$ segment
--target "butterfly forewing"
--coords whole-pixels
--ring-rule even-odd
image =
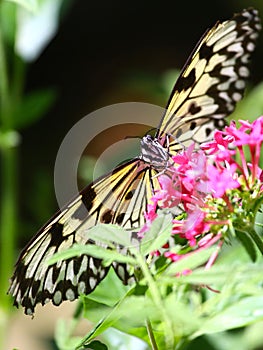
[[[50,266],[48,264],[49,257],[58,252],[65,251],[75,243],[86,244],[102,244],[89,240],[88,229],[99,223],[116,224],[132,231],[137,231],[144,223],[144,214],[153,194],[160,189],[157,175],[167,169],[171,163],[170,155],[193,141],[198,143],[206,141],[214,128],[224,126],[224,118],[232,112],[237,101],[241,99],[245,86],[244,82],[249,74],[247,66],[250,55],[254,48],[260,25],[258,14],[254,9],[247,9],[230,20],[216,25],[206,32],[187,61],[175,85],[168,103],[166,112],[161,120],[155,139],[148,136],[143,138],[141,155],[136,159],[127,162],[88,186],[70,203],[49,221],[29,243],[22,252],[17,262],[9,291],[15,298],[14,304],[24,306],[26,314],[32,314],[37,303],[44,304],[50,300],[57,306],[64,300],[74,300],[82,293],[89,294],[107,274],[109,267],[105,267],[100,259],[85,255],[60,261]],[[126,266],[117,262],[112,265],[119,277],[126,283],[131,276]]]
[[[236,104],[243,96],[245,85],[245,81],[249,75],[248,65],[250,56],[255,47],[255,42],[261,27],[257,11],[251,8],[233,16],[233,19],[217,24],[205,33],[189,58],[176,83],[168,103],[166,111],[160,123],[156,137],[162,140],[166,140],[165,135],[171,135],[169,146],[170,153],[182,148],[182,144],[186,146],[193,142],[201,143],[211,138],[211,132],[215,127],[220,128],[225,124],[223,119],[233,111]]]

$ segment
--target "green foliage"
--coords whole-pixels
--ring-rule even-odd
[[[137,285],[123,286],[112,269],[93,293],[80,299],[83,305],[83,316],[94,323],[93,329],[81,340],[75,339],[76,349],[86,349],[91,343],[94,349],[99,349],[102,343],[93,343],[98,336],[103,338],[105,332],[112,327],[126,334],[136,336],[150,345],[149,332],[150,326],[158,349],[180,349],[202,335],[214,334],[246,326],[263,320],[262,303],[262,275],[263,261],[261,257],[255,264],[251,263],[240,249],[240,245],[236,244],[224,250],[217,264],[208,270],[204,269],[203,265],[215,250],[213,247],[199,252],[172,264],[163,264],[164,269],[156,269],[156,260],[152,259],[146,262],[150,249],[160,250],[165,241],[159,237],[171,234],[170,216],[165,213],[159,216],[156,222],[147,233],[147,239],[141,241],[139,245],[129,245],[129,232],[110,225],[100,225],[99,228],[90,230],[87,234],[97,241],[106,244],[120,243],[129,248],[132,256],[119,254],[113,247],[109,250],[96,245],[92,246],[92,250],[85,251],[86,246],[75,246],[69,249],[68,255],[56,254],[52,259],[53,263],[59,259],[87,253],[100,258],[107,264],[116,259],[121,262],[127,262],[127,257],[131,265],[137,265],[142,272],[142,278]],[[57,333],[57,344],[61,343],[61,336],[65,341],[66,328],[61,334]],[[185,269],[192,269],[192,274],[181,274]],[[70,338],[65,350],[73,345]],[[110,236],[115,230],[114,239]]]
[[[48,88],[50,89],[44,89],[32,92],[24,96],[21,102],[17,103],[14,110],[13,115],[13,124],[14,128],[19,129],[25,128],[31,125],[45,115],[48,111],[54,102],[56,97],[56,93],[54,89]]]

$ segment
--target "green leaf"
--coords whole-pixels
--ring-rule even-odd
[[[121,302],[113,308],[108,307],[104,305],[93,301],[86,298],[85,303],[85,309],[84,316],[89,320],[95,321],[94,320],[98,319],[97,323],[93,329],[83,338],[79,346],[87,343],[98,336],[110,327],[114,325],[122,315],[117,311]]]
[[[103,339],[110,349],[127,350],[131,350],[136,349],[144,350],[148,349],[148,348],[143,340],[138,339],[138,337],[142,339],[140,335],[142,335],[141,329],[136,328],[136,337],[133,336],[129,334],[124,334],[126,333],[122,332],[115,328],[110,328],[110,329],[106,331],[103,335]],[[148,338],[147,334],[146,332],[146,337]]]
[[[179,279],[177,277],[177,281],[181,284],[182,283],[194,284],[199,285],[218,285],[218,284],[222,285],[227,281],[228,277],[226,273],[226,267],[216,266],[214,266],[206,271],[204,268],[198,268],[194,270],[191,274],[186,275],[182,275]],[[173,276],[169,279],[165,278],[166,281],[169,281],[174,284],[176,282],[176,278]]]
[[[224,331],[245,326],[251,323],[256,321],[263,320],[263,311],[262,307],[263,303],[263,295],[247,297],[236,302],[232,302],[230,306],[226,308],[221,312],[211,317],[205,321],[197,332],[193,334],[192,339],[203,334],[206,334]]]
[[[111,267],[107,275],[91,294],[83,297],[84,305],[87,300],[91,300],[108,306],[113,307],[120,300],[124,297],[130,288],[129,286],[125,286],[116,274],[113,268]]]
[[[262,265],[253,264],[249,262],[250,263],[237,263],[232,261],[232,263],[224,264],[216,264],[207,270],[203,268],[199,268],[194,270],[191,274],[180,276],[181,283],[185,283],[202,285],[219,286],[223,286],[229,281],[237,284],[242,282],[246,283],[251,282],[255,279],[260,275],[262,269]],[[247,291],[250,288],[246,285]],[[170,279],[168,280],[172,282],[174,280]]]
[[[56,324],[55,333],[55,337],[56,345],[57,343],[59,349],[67,350],[71,350],[76,348],[79,343],[81,339],[80,337],[73,337],[70,333],[71,328],[72,324],[74,321],[72,320],[70,326],[66,320],[60,319],[59,319]]]
[[[253,201],[252,211],[254,212],[258,212],[260,209],[260,207],[262,211],[263,209],[263,197],[261,196],[258,198],[257,198],[254,200]]]
[[[185,335],[192,334],[200,325],[200,319],[197,312],[193,312],[193,308],[189,305],[184,300],[180,301],[177,298],[175,294],[171,294],[165,298],[165,311],[169,317],[169,318],[173,323],[174,332],[175,336],[179,338]]]
[[[251,238],[257,246],[261,253],[262,255],[263,253],[263,242],[261,237],[252,227],[248,229],[247,228],[247,233]]]
[[[106,244],[107,245],[111,246],[113,242],[120,245],[124,247],[128,247],[131,246],[131,232],[125,230],[119,226],[117,225],[104,224],[100,224],[95,226],[88,230],[87,231],[87,237],[96,241],[98,241]]]
[[[171,235],[172,231],[172,219],[170,215],[160,215],[155,219],[151,225],[150,229],[146,232],[142,240],[141,239],[140,248],[141,254],[145,256],[146,255],[162,247],[169,239]]]
[[[253,241],[250,235],[246,232],[235,229],[235,233],[237,237],[242,244],[243,245],[252,261],[255,262],[257,257],[255,246]]]
[[[173,263],[166,269],[165,274],[172,275],[170,274],[174,275],[188,269],[194,269],[205,263],[214,252],[216,251],[217,247],[210,247],[210,248],[195,252],[192,253],[178,261]]]
[[[137,264],[136,260],[130,256],[125,255],[118,253],[115,251],[91,244],[85,245],[75,244],[67,250],[54,254],[48,261],[48,265],[54,264],[58,261],[67,259],[84,254],[92,256],[106,261],[108,265],[115,261],[123,263],[127,263],[133,265]]]
[[[56,93],[54,89],[48,88],[50,89],[44,89],[33,92],[23,97],[23,99],[17,106],[13,114],[13,128],[20,129],[24,128],[40,119],[49,109],[54,102],[56,97]]]
[[[158,319],[157,311],[153,304],[151,300],[147,299],[143,296],[138,296],[128,295],[131,293],[128,291],[124,298],[112,309],[101,304],[90,301],[85,307],[85,311],[84,316],[91,320],[100,319],[94,328],[87,336],[83,339],[81,344],[85,344],[93,339],[98,336],[110,327],[116,328],[126,333],[133,334],[131,333],[134,328],[141,327],[145,325],[145,321],[147,317],[151,316],[151,318]],[[101,320],[101,315],[103,315],[103,319]]]
[[[109,306],[103,303],[97,302],[98,301],[92,299],[92,297],[88,296],[84,296],[82,297],[83,307],[84,305],[83,312],[83,317],[94,323],[98,323],[102,320],[105,319],[112,310],[113,306]]]
[[[84,348],[96,350],[106,350],[109,348],[106,345],[97,340],[96,340],[86,345],[84,345]]]
[[[2,35],[6,43],[7,42],[12,48],[13,46],[15,41],[16,29],[17,9],[15,4],[13,3],[7,2],[3,1],[5,2],[1,2],[0,11],[0,18],[2,33],[3,31]]]

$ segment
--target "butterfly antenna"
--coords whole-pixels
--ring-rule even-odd
[[[184,150],[185,152],[186,147],[175,135],[171,134],[166,134],[166,142],[168,151],[169,153],[170,142],[170,138],[171,138],[176,141],[176,143],[180,145],[181,146],[181,150]]]

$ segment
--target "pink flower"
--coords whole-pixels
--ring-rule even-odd
[[[213,154],[219,151],[224,151],[222,150],[228,149],[229,144],[230,144],[234,141],[234,137],[230,135],[223,135],[225,134],[221,131],[217,130],[214,133],[214,140],[210,142],[203,143],[201,146],[201,149],[208,152],[209,155]]]
[[[251,169],[252,175],[252,181],[254,182],[256,178],[258,165],[259,164],[261,148],[263,140],[263,116],[250,123],[247,121],[239,121],[241,125],[239,129],[236,127],[235,123],[232,122],[229,127],[225,127],[225,133],[234,137],[235,140],[234,143],[238,148],[242,164],[239,168],[243,174],[244,177],[247,183],[247,187],[250,188],[249,181],[249,173],[245,157],[243,146],[249,146],[250,151],[251,155],[252,165]]]
[[[222,198],[226,191],[231,189],[238,188],[240,185],[238,181],[233,178],[234,173],[236,169],[236,168],[235,164],[233,164],[227,169],[219,169],[212,165],[208,165],[207,170],[209,180],[208,185],[208,190],[212,195],[215,198]]]
[[[181,187],[180,182],[177,181],[175,177],[172,178],[166,175],[160,175],[158,179],[161,187],[161,190],[157,191],[156,194],[156,198],[157,198],[159,202],[158,202],[160,207],[168,208],[176,206],[181,202]]]
[[[181,255],[171,252],[165,252],[164,255],[165,257],[170,259],[174,262],[178,261],[179,260],[184,256],[182,255]]]
[[[195,144],[193,142],[184,152],[176,154],[176,155],[172,157],[172,158],[175,163],[175,164],[182,165],[188,165],[188,164],[191,159],[193,152],[195,148]]]
[[[218,249],[211,255],[205,267],[210,268],[214,263],[221,247],[227,235],[231,234],[229,227],[239,227],[240,223],[249,220],[247,213],[252,208],[252,204],[262,198],[263,186],[263,170],[259,167],[260,151],[263,141],[263,116],[258,119],[251,123],[244,121],[240,121],[240,128],[233,122],[223,131],[215,131],[214,140],[201,145],[201,150],[195,151],[194,144],[172,158],[174,162],[174,167],[170,167],[157,177],[161,187],[153,196],[145,214],[146,223],[139,233],[140,238],[148,230],[152,222],[156,217],[157,208],[176,208],[180,205],[181,214],[174,218],[172,232],[174,241],[176,245],[176,252],[170,250],[172,239],[158,251],[151,253],[156,256],[162,255],[174,262],[216,244]],[[244,146],[250,150],[251,163],[246,162]],[[240,156],[235,158],[236,154]]]
[[[179,236],[188,240],[190,246],[195,246],[196,244],[196,237],[197,237],[204,233],[209,231],[210,225],[209,223],[205,222],[206,213],[196,208],[196,210],[190,213],[187,218],[186,220],[175,220],[173,221],[174,225],[172,233],[177,234],[181,235]]]
[[[251,125],[248,121],[244,121],[240,120],[241,127],[238,130],[233,122],[229,127],[227,126],[226,125],[225,130],[228,135],[232,135],[235,139],[234,143],[236,146],[249,145],[255,146],[256,145],[261,145],[261,144],[263,140],[263,117],[256,119]],[[249,131],[249,133],[246,132]]]

